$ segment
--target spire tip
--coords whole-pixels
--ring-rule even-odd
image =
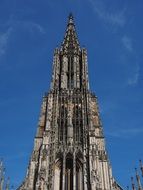
[[[74,19],[73,18],[73,16],[72,12],[70,12],[69,17],[70,18]]]
[[[69,24],[73,24],[74,22],[73,14],[71,12],[69,15]]]

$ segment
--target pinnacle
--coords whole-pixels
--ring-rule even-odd
[[[69,20],[68,24],[74,24],[74,19],[72,13],[70,13],[69,16]]]
[[[66,31],[63,43],[62,44],[62,49],[65,49],[63,50],[68,52],[70,52],[68,51],[72,52],[76,50],[79,50],[80,49],[78,40],[75,27],[74,20],[72,13],[70,13],[68,18],[68,22]]]

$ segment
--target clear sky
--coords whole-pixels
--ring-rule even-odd
[[[6,175],[11,177],[11,183],[16,188],[21,183],[24,178],[33,146],[34,136],[36,132],[41,102],[43,94],[49,90],[51,75],[53,51],[56,46],[60,46],[64,35],[69,13],[73,12],[80,44],[86,47],[88,51],[89,72],[90,86],[91,90],[95,92],[98,97],[100,111],[106,139],[106,144],[113,170],[113,174],[122,186],[125,187],[130,183],[130,176],[134,174],[134,167],[138,167],[138,160],[143,158],[143,54],[143,0],[41,0],[0,0],[0,156],[4,161],[6,169]]]

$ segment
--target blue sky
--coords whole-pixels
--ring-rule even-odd
[[[97,94],[106,141],[106,144],[113,170],[113,174],[122,186],[125,187],[130,183],[130,176],[134,174],[134,167],[138,167],[138,160],[143,158],[143,74],[143,39],[142,35],[143,31],[143,0],[137,0],[59,0],[0,0],[0,156],[4,161],[6,169],[6,175],[11,177],[11,183],[16,188],[24,178],[33,146],[33,141],[37,126],[41,102],[44,92],[48,91],[50,86],[53,51],[55,47],[60,46],[65,32],[68,14],[72,12],[75,19],[77,32],[81,46],[86,46],[88,53],[90,88]]]

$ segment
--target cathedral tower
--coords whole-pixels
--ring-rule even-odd
[[[63,42],[60,48],[54,49],[53,68],[51,87],[49,93],[44,96],[41,109],[41,113],[37,133],[34,142],[34,147],[24,182],[19,188],[19,190],[121,190],[122,188],[117,184],[112,175],[112,172],[105,146],[104,136],[99,114],[97,98],[89,89],[87,58],[87,52],[85,48],[81,48],[78,40],[72,15],[70,15],[68,21],[66,32]]]

